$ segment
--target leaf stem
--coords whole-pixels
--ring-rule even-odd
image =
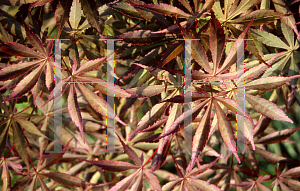
[[[182,178],[184,177],[180,169],[179,168],[177,163],[170,149],[169,152],[171,155],[176,167],[180,174]]]

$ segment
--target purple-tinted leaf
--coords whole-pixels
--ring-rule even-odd
[[[130,4],[121,2],[122,3],[110,4],[108,5],[115,10],[120,12],[130,17],[140,19],[144,19],[140,13],[131,5]]]
[[[118,138],[121,143],[125,152],[131,160],[133,160],[135,163],[136,164],[139,166],[143,165],[142,164],[142,163],[135,151],[129,147],[129,146],[125,144],[119,136],[117,133]]]
[[[57,38],[59,38],[63,28],[69,17],[70,11],[71,5],[72,7],[72,1],[74,0],[65,0],[63,1],[59,1],[59,3],[55,11],[55,15],[54,15],[56,20],[57,28],[58,29]]]
[[[37,65],[42,62],[40,61],[30,61],[32,62],[20,63],[11,65],[1,69],[0,72],[0,81],[4,81],[15,78],[25,73],[36,65]]]
[[[187,13],[186,13],[180,9],[171,5],[163,3],[160,3],[156,4],[150,4],[138,5],[134,5],[132,6],[143,7],[145,8],[156,12],[164,15],[171,16],[175,16],[179,18],[189,18],[191,15]]]
[[[6,43],[0,44],[0,49],[5,52],[12,55],[17,56],[31,58],[38,58],[42,59],[44,58],[41,54],[36,52],[29,48],[21,44],[14,42],[8,42],[10,43]]]
[[[191,44],[192,44],[191,48],[192,56],[199,65],[205,69],[208,73],[212,74],[213,72],[210,66],[209,67],[209,62],[206,54],[204,49],[198,40],[192,40]],[[189,38],[195,39],[191,34],[185,33],[184,32],[184,36],[188,39]]]
[[[237,58],[237,50],[240,49],[244,49],[244,47],[237,47],[238,41],[236,41],[232,46],[225,60],[223,65],[222,66],[218,71],[217,74],[223,73],[226,70],[230,67],[235,63],[236,63],[239,58]],[[254,19],[255,18],[253,18],[246,28],[239,36],[237,40],[241,40],[245,39],[248,32],[251,26]]]
[[[201,120],[193,138],[192,151],[191,161],[190,162],[187,168],[187,172],[189,172],[191,171],[198,156],[203,150],[208,140],[209,136],[210,128],[211,126],[210,121],[212,106],[212,102],[211,100],[207,108],[206,109],[205,113]]]
[[[0,156],[1,158],[3,153],[5,149],[5,148],[8,138],[8,134],[9,128],[11,124],[11,120],[8,120],[6,123],[5,127],[2,127],[2,131],[0,137]]]
[[[127,189],[130,185],[133,180],[137,175],[140,171],[138,169],[137,171],[128,176],[119,182],[113,187],[108,191],[123,191],[127,190]]]
[[[145,169],[144,168],[144,172],[147,178],[149,183],[150,183],[154,190],[159,191],[163,190],[162,189],[160,185],[160,183],[156,176],[155,176],[151,170]]]
[[[53,165],[57,163],[57,162],[61,160],[64,154],[65,153],[54,153],[49,155],[45,158],[45,159],[41,165],[38,165],[37,172],[38,172],[44,169],[48,168]],[[65,134],[64,135],[65,137]]]
[[[79,110],[79,105],[77,99],[77,95],[75,89],[76,88],[74,84],[71,84],[70,87],[68,98],[68,110],[71,118],[75,125],[78,127],[82,137],[83,141],[85,142],[84,134],[83,129],[83,122],[80,109]]]
[[[163,191],[172,191],[176,186],[177,185],[181,182],[183,178],[177,178],[176,180],[168,182],[169,183],[164,184],[164,186],[162,188]]]
[[[193,92],[192,95],[192,101],[196,101],[200,99],[210,98],[210,95],[206,92],[199,93],[195,92]],[[165,102],[180,103],[184,103],[184,94],[182,93],[181,95],[177,95],[172,98],[165,100],[163,101]]]
[[[19,118],[16,117],[15,120],[19,123],[22,128],[23,128],[28,132],[36,135],[41,136],[48,139],[45,135],[41,133],[39,129],[30,121]]]
[[[165,111],[167,107],[170,103],[168,103],[162,102],[164,103],[159,103],[153,106],[142,118],[138,123],[137,127],[136,128],[130,135],[128,139],[130,140],[134,135],[141,131],[145,129],[149,126],[153,124],[162,116]]]
[[[47,186],[40,176],[37,176],[38,181],[39,180],[41,187],[43,191],[51,191]]]
[[[273,0],[273,3],[276,10],[278,12],[286,14],[292,14],[292,13],[289,7],[284,1],[280,0]],[[297,35],[299,39],[300,36],[297,29],[295,20],[294,15],[291,15],[287,16],[281,17],[281,20],[292,29],[293,29]]]
[[[282,177],[300,177],[300,167],[297,167],[290,169],[280,175]]]
[[[29,91],[34,87],[40,76],[42,71],[43,71],[44,65],[45,64],[41,64],[39,67],[34,70],[22,80],[20,81],[16,87],[15,87],[10,95],[5,101],[7,101],[11,99],[19,98],[20,97]]]
[[[95,94],[94,92],[89,89],[84,85],[80,84],[78,84],[78,85],[82,92],[84,96],[93,109],[101,114],[106,117],[108,113],[114,113],[113,107],[112,109],[111,106],[107,104],[107,102],[100,97]],[[119,117],[115,115],[113,119],[115,119],[122,124],[126,126],[127,126]]]
[[[256,146],[255,152],[259,155],[264,159],[269,162],[276,163],[286,161],[286,162],[288,161],[287,158],[283,157],[279,155],[266,150],[261,149],[257,147]]]
[[[218,121],[219,129],[222,137],[225,143],[229,150],[230,151],[234,154],[239,163],[241,162],[236,152],[236,145],[235,138],[233,133],[233,129],[226,115],[219,105],[215,99],[214,101],[214,108],[215,106]]]
[[[51,179],[65,186],[72,187],[86,187],[92,185],[94,185],[79,178],[69,175],[65,173],[55,172],[50,172],[48,173],[42,173],[41,175]]]
[[[178,0],[191,14],[193,11],[188,0]]]
[[[218,67],[225,47],[225,36],[224,31],[221,25],[218,20],[213,17],[212,18],[210,24],[209,37],[210,41],[210,48],[212,56],[212,58],[214,66],[214,73],[216,73]]]
[[[246,99],[255,110],[263,115],[264,115],[274,120],[278,120],[285,121],[292,123],[294,123],[293,122],[277,105],[263,98],[262,98],[248,94],[244,94],[246,95]]]
[[[256,144],[272,144],[281,142],[285,140],[291,136],[297,131],[300,129],[300,125],[299,127],[290,129],[287,129],[276,131],[258,139],[258,140],[255,141]]]
[[[82,160],[88,162],[90,162],[89,163],[99,167],[104,170],[110,172],[121,172],[126,171],[132,169],[139,169],[140,167],[136,165],[127,162],[119,161],[110,161],[104,160],[98,161]],[[81,160],[83,159],[78,159]]]
[[[100,66],[106,61],[107,57],[101,57],[103,58],[99,58],[94,60],[90,60],[86,62],[82,65],[80,67],[73,75],[76,76],[74,75],[79,75],[79,74],[94,70],[95,69],[96,69]]]
[[[208,191],[221,191],[221,189],[216,186],[216,185],[208,183],[207,181],[206,181],[192,178],[188,178],[187,181],[188,181],[198,188],[198,189]]]
[[[100,36],[101,36],[100,23],[100,17],[99,13],[97,9],[98,7],[96,2],[94,1],[96,0],[80,0],[80,1],[84,15],[85,15],[91,25],[96,28],[96,29]]]
[[[47,56],[46,55],[45,49],[40,39],[33,31],[29,29],[25,23],[24,24],[24,25],[27,37],[29,41],[33,46],[36,50],[38,50],[43,56]]]
[[[282,77],[278,76],[274,77],[263,77],[256,80],[254,80],[250,82],[245,85],[245,88],[250,89],[265,91],[268,91],[279,88],[280,87],[293,79],[298,78],[300,77],[300,75],[294,75],[296,76],[286,77]]]
[[[153,34],[166,33],[177,33],[181,32],[181,31],[178,25],[176,24],[171,26],[170,26],[167,28],[160,31],[152,32]],[[180,22],[180,26],[183,28],[188,29],[186,30],[191,29],[192,25],[193,27],[195,23],[195,20],[191,18],[187,21],[184,21]]]
[[[287,179],[283,179],[283,182],[287,183],[289,186],[295,190],[300,190],[300,184],[299,180]]]
[[[26,149],[27,145],[24,138],[23,134],[21,130],[18,126],[14,120],[12,121],[13,131],[13,141],[16,149],[18,153],[26,165],[29,172],[30,167],[29,164],[27,151]]]
[[[245,116],[248,120],[253,121],[250,115],[249,115],[245,112],[243,110],[240,105],[236,104],[238,103],[232,99],[224,98],[220,97],[216,97],[215,95],[215,99],[220,102],[231,111],[235,113],[237,112],[237,114],[244,116],[245,114]]]
[[[273,21],[279,18],[285,14],[278,12],[273,11],[275,10],[256,10],[246,15],[239,18],[228,21],[229,23],[240,24],[246,24],[250,22],[252,18],[255,18],[253,22],[253,25],[259,25]]]
[[[139,173],[137,180],[134,182],[130,190],[130,191],[143,190],[143,180],[144,182],[143,177],[143,170],[140,170]]]
[[[134,30],[136,31],[131,31],[124,33],[117,37],[128,43],[137,44],[144,44],[151,43],[162,40],[166,37],[166,34],[161,34],[153,33],[149,30]]]

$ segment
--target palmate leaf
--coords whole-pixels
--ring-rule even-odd
[[[138,169],[136,171],[122,180],[110,189],[110,191],[115,190],[121,191],[126,190],[131,184],[131,190],[136,191],[134,190],[139,189],[143,187],[143,175],[145,174],[149,182],[155,190],[161,190],[161,187],[158,180],[151,170],[147,169],[144,169],[144,166],[150,161],[147,161],[143,166],[144,158],[142,153],[141,158],[139,158],[136,152],[127,145],[126,145],[118,134],[117,133],[118,138],[120,141],[125,152],[131,160],[132,160],[137,164],[135,165],[127,162],[119,161],[110,161],[106,160],[98,161],[83,160],[97,166],[106,171],[113,172],[121,172],[134,169]],[[137,180],[132,184],[133,178],[134,180],[136,176],[138,176]]]
[[[13,79],[25,73],[32,68],[42,62],[39,59],[38,61],[34,61],[22,63],[14,64],[4,68],[0,70],[0,81],[4,81],[8,80]]]

